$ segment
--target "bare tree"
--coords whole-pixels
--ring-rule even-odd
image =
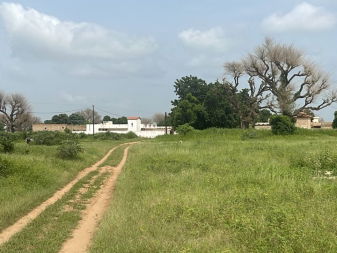
[[[23,118],[28,116],[29,115],[30,115],[29,109],[30,111],[30,106],[25,97],[19,94],[15,94],[7,95],[4,93],[0,92],[0,113],[2,113],[2,115],[1,119],[6,127],[7,131],[14,132],[20,128],[23,121]]]
[[[154,122],[156,122],[158,124],[163,123],[165,120],[165,114],[161,113],[155,113],[152,118]]]
[[[88,123],[92,123],[93,121],[93,110],[89,108],[86,109],[76,113],[77,114],[78,114],[84,117],[84,118]],[[94,123],[96,123],[97,124],[102,122],[102,118],[100,114],[96,111],[94,113]]]
[[[152,124],[153,123],[152,119],[148,118],[141,118],[142,125],[143,124]]]
[[[302,52],[292,46],[279,44],[270,39],[266,39],[263,45],[257,48],[254,53],[248,55],[242,62],[245,73],[249,76],[249,80],[258,81],[260,85],[259,92],[261,87],[262,93],[269,92],[272,96],[266,106],[271,110],[275,112],[279,112],[286,115],[293,116],[306,109],[314,111],[320,110],[328,106],[337,101],[337,95],[336,91],[330,91],[329,76],[312,64],[309,60],[305,58]]]

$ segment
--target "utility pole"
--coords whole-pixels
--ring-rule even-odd
[[[167,124],[167,112],[165,112],[165,121],[164,119],[165,125],[165,135],[169,134],[168,133]]]
[[[95,110],[94,112],[95,108],[94,110],[94,105],[92,105],[93,110],[92,111],[92,118],[93,132],[93,137],[95,134],[95,129],[94,131],[95,123],[95,115],[94,117]]]

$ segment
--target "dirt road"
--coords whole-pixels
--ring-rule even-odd
[[[76,183],[91,172],[99,169],[99,166],[104,163],[114,150],[119,147],[123,145],[129,145],[136,144],[133,142],[129,143],[122,144],[113,148],[100,160],[91,166],[83,170],[69,183],[61,189],[54,193],[54,195],[35,208],[12,225],[3,230],[0,234],[0,246],[9,240],[14,235],[19,232],[23,229],[31,222],[39,216],[45,209],[59,200],[68,192],[69,192]],[[109,189],[113,188],[115,182],[120,171],[126,160],[127,155],[128,147],[124,150],[124,156],[122,162],[115,168],[108,168],[112,171],[112,175],[104,184],[104,185],[99,192],[93,199],[91,203],[88,207],[89,209],[92,208],[95,210],[100,210],[99,213],[104,212],[105,208],[102,209],[101,207],[97,208],[95,202],[100,203],[102,202],[100,195],[107,197],[106,192],[112,193]],[[105,203],[104,206],[107,206],[107,201],[103,201]],[[111,197],[107,198],[110,200]],[[77,250],[76,252],[81,252]]]

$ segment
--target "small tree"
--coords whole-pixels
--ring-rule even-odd
[[[177,133],[185,136],[186,135],[194,130],[194,128],[188,124],[183,124],[185,125],[181,125],[177,127]]]
[[[278,135],[283,135],[292,134],[294,133],[296,128],[294,123],[291,119],[290,117],[283,115],[275,115],[270,118],[270,124],[272,129],[272,133]]]
[[[332,125],[332,126],[335,130],[337,127],[337,111],[335,111],[334,115],[334,119]]]

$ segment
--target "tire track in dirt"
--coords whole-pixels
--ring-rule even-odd
[[[121,146],[133,144],[137,142],[131,142],[129,143],[124,143],[117,146],[108,151],[105,156],[90,167],[86,168],[77,174],[77,175],[72,181],[62,188],[54,193],[53,196],[48,199],[21,218],[12,225],[6,228],[0,232],[0,246],[9,240],[14,235],[19,232],[23,229],[32,221],[38,217],[45,209],[59,200],[68,192],[69,192],[74,185],[80,180],[91,172],[97,170],[100,165],[104,163],[114,150]]]
[[[91,200],[87,206],[83,213],[82,218],[77,227],[72,233],[72,237],[65,242],[62,247],[59,253],[85,253],[89,248],[92,238],[100,220],[101,220],[111,201],[112,197],[112,193],[115,187],[116,181],[124,166],[127,159],[129,146],[125,148],[123,157],[120,163],[116,167],[112,167],[106,166],[101,169],[112,172],[112,175],[106,180],[101,188]]]

